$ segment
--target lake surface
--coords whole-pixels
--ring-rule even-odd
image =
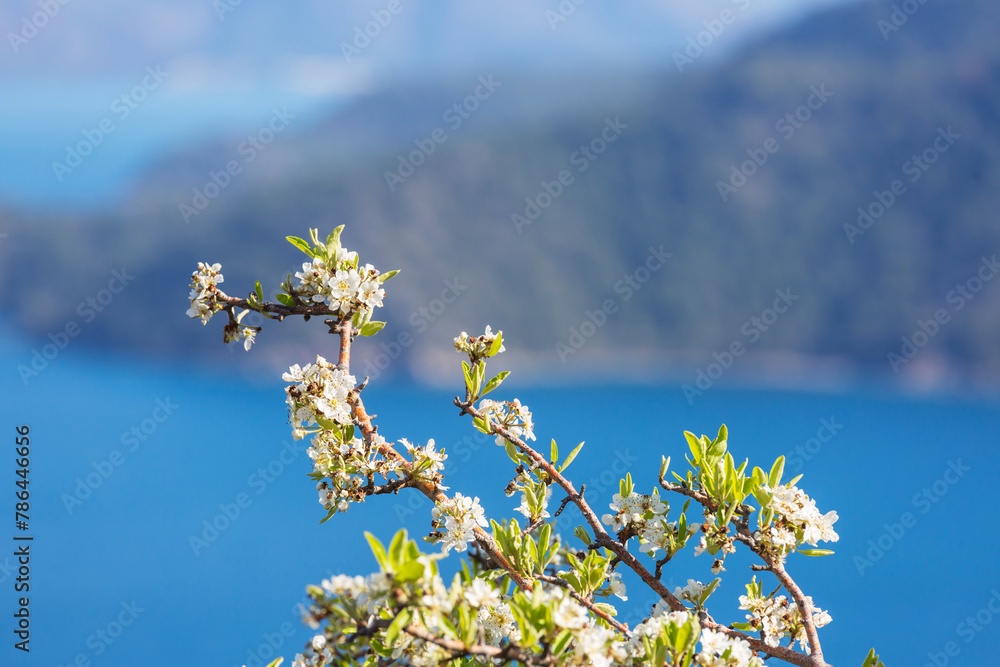
[[[7,371],[0,412],[10,454],[1,470],[3,507],[13,508],[13,431],[18,424],[31,425],[31,608],[33,664],[68,665],[82,657],[101,667],[267,664],[274,643],[289,660],[311,636],[293,611],[308,584],[338,572],[367,574],[376,566],[361,538],[365,529],[387,539],[402,525],[418,536],[428,531],[430,504],[418,496],[379,498],[319,526],[323,514],[310,481],[308,456],[290,439],[280,378],[261,378],[259,384],[99,357],[68,347],[25,386],[16,372],[40,343],[0,338],[0,356]],[[788,569],[835,621],[820,633],[830,663],[859,666],[869,646],[877,646],[887,664],[920,665],[954,641],[954,664],[992,664],[999,627],[987,605],[1000,586],[994,504],[1000,413],[997,403],[940,399],[919,400],[858,392],[837,394],[711,390],[689,407],[678,385],[519,388],[512,382],[499,393],[521,398],[534,412],[540,444],[556,437],[564,453],[583,439],[588,443],[569,471],[601,512],[627,462],[640,491],[651,492],[662,453],[680,470],[686,448],[682,432],[713,433],[725,421],[734,455],[766,468],[779,454],[789,454],[788,472],[806,474],[801,484],[823,510],[839,511],[837,554],[825,559],[792,558]],[[431,439],[451,453],[448,482],[453,490],[480,496],[489,516],[511,516],[517,503],[500,492],[512,474],[503,452],[456,415],[447,392],[375,385],[366,390],[366,402],[387,438]],[[741,620],[736,599],[749,579],[746,560],[733,559],[713,600],[719,620]],[[13,625],[14,581],[9,547],[0,551],[0,607],[8,640]],[[710,559],[680,558],[663,576],[672,586],[690,577],[711,581]],[[631,623],[651,600],[635,577],[628,577],[630,600],[618,607]],[[3,664],[15,664],[10,640],[0,650]],[[12,545],[12,510],[0,538]]]

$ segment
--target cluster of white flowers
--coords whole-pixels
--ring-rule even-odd
[[[446,499],[436,504],[432,511],[433,520],[432,525],[438,529],[444,531],[443,535],[439,538],[442,544],[442,550],[445,554],[452,548],[459,552],[466,551],[469,542],[475,539],[474,531],[477,525],[485,528],[487,524],[478,496],[472,499],[457,492],[454,498]]]
[[[305,436],[304,426],[311,424],[321,425],[322,420],[342,425],[350,425],[352,409],[347,400],[349,392],[354,389],[356,382],[354,377],[337,368],[323,357],[317,355],[316,363],[300,368],[297,363],[281,376],[284,381],[293,383],[286,388],[287,402],[289,408],[294,438],[299,439]]]
[[[244,347],[246,351],[250,350],[260,329],[259,327],[253,327],[242,324],[242,319],[251,311],[245,310],[238,313],[224,328],[224,343],[229,343],[240,339],[244,339]]]
[[[696,664],[705,667],[763,667],[763,662],[752,650],[748,642],[743,639],[731,637],[722,632],[718,632],[707,628],[702,628],[700,638],[702,647],[695,659]]]
[[[508,637],[513,641],[518,641],[521,637],[520,632],[517,628],[509,604],[502,602],[492,605],[480,606],[477,617],[485,632],[485,638],[487,643],[495,646],[499,645],[501,640]]]
[[[758,536],[765,542],[772,545],[779,556],[783,557],[800,544],[805,543],[815,546],[821,541],[837,542],[840,537],[832,527],[839,517],[835,510],[822,515],[812,499],[800,489],[793,486],[780,485],[773,488],[765,488],[771,495],[770,509],[775,513],[775,522]]]
[[[328,579],[322,581],[321,585],[324,591],[329,595],[334,595],[345,596],[355,598],[359,597],[364,590],[365,582],[364,577],[359,576],[336,575]]]
[[[676,635],[676,630],[685,625],[690,625],[693,632],[697,632],[700,627],[697,617],[686,611],[667,612],[664,604],[658,603],[649,618],[636,626],[631,632],[627,646],[630,655],[634,657],[640,657],[644,655],[645,647],[644,639],[654,640],[658,637],[665,635]]]
[[[768,646],[778,646],[783,637],[788,636],[799,642],[802,650],[808,652],[808,642],[799,607],[791,602],[783,595],[771,598],[750,591],[753,585],[748,588],[749,595],[740,595],[740,609],[750,611],[745,617],[752,629],[763,633],[764,641]],[[811,597],[805,596],[811,608],[813,624],[817,629],[832,622],[831,616],[825,611],[813,605]]]
[[[476,359],[493,356],[489,354],[498,336],[501,340],[501,344],[495,354],[503,353],[506,350],[502,343],[502,330],[495,333],[491,332],[491,326],[487,325],[483,335],[476,337],[469,336],[467,332],[462,331],[459,336],[454,339],[454,346],[459,352],[463,352],[469,355],[470,359]]]
[[[340,433],[328,430],[319,430],[314,435],[307,453],[314,464],[314,477],[321,480],[317,485],[320,504],[329,509],[336,507],[337,511],[347,511],[350,502],[363,502],[365,495],[365,486],[372,477],[379,476],[387,480],[400,469],[402,462],[395,458],[385,458],[380,451],[387,445],[381,435],[373,434],[370,447],[360,438],[345,439]]]
[[[424,447],[413,445],[406,438],[399,440],[406,448],[412,460],[411,473],[415,478],[420,478],[437,481],[444,468],[444,462],[448,457],[443,451],[435,450],[435,440],[430,438]],[[448,487],[438,487],[444,489]]]
[[[747,641],[737,638],[731,638],[724,633],[701,627],[696,615],[685,611],[667,612],[665,607],[658,603],[650,617],[632,631],[628,644],[629,654],[634,658],[642,658],[644,654],[644,639],[654,640],[658,637],[675,637],[679,628],[689,624],[688,633],[700,633],[701,648],[694,656],[694,663],[703,667],[763,667],[763,662],[754,652]],[[689,586],[696,582],[689,581]]]
[[[186,312],[187,316],[193,319],[201,319],[203,324],[207,324],[210,318],[223,307],[216,300],[216,285],[225,281],[221,271],[221,264],[217,263],[210,265],[199,261],[198,268],[192,275],[191,291],[189,295],[190,307]]]
[[[607,582],[612,593],[624,601],[628,600],[626,587],[624,583],[621,579],[621,573],[617,571],[613,571],[608,576]]]
[[[615,493],[609,506],[614,512],[613,514],[607,513],[602,516],[602,520],[605,525],[612,526],[615,531],[619,531],[631,525],[639,532],[645,529],[647,520],[644,516],[650,513],[654,516],[663,515],[669,510],[668,505],[660,500],[658,493],[650,495],[631,493],[624,497],[619,493]]]
[[[302,270],[294,275],[300,281],[295,290],[295,294],[315,303],[326,303],[332,312],[344,315],[383,306],[384,291],[380,274],[370,263],[358,268],[358,254],[338,247],[335,260],[329,264],[320,257],[316,257],[302,265]]]
[[[292,667],[322,667],[333,663],[334,656],[330,648],[326,647],[307,657],[302,654],[297,654],[292,663]]]
[[[516,398],[512,401],[499,402],[488,399],[481,399],[479,409],[485,420],[489,423],[504,427],[515,437],[523,441],[535,440],[533,419],[531,413],[526,406],[521,404],[520,400]],[[504,445],[504,436],[496,435],[496,442],[497,446]]]
[[[675,597],[697,604],[699,601],[707,586],[693,579],[688,579],[686,587],[675,587],[673,593]]]

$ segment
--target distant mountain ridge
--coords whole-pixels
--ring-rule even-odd
[[[276,140],[260,163],[233,180],[202,214],[185,225],[177,207],[227,161],[224,149],[179,156],[151,174],[116,220],[12,220],[8,247],[2,247],[3,306],[17,326],[43,336],[62,324],[87,289],[127,259],[136,265],[136,284],[111,305],[128,318],[94,319],[85,336],[108,346],[169,358],[225,365],[232,356],[183,315],[186,278],[197,261],[221,261],[231,291],[256,279],[273,286],[302,260],[277,244],[283,236],[347,223],[344,242],[378,267],[404,269],[391,284],[384,314],[389,323],[358,363],[392,357],[383,372],[432,372],[446,360],[452,336],[490,324],[503,329],[515,363],[576,377],[592,369],[615,374],[614,354],[642,350],[641,365],[668,369],[690,383],[738,341],[756,361],[739,365],[741,373],[783,372],[779,360],[817,358],[911,382],[1000,380],[1000,288],[986,281],[961,310],[947,299],[1000,250],[1000,47],[990,30],[1000,18],[996,4],[978,0],[958,5],[926,4],[886,40],[877,23],[892,14],[892,2],[879,2],[827,10],[760,41],[723,65],[636,73],[599,88],[571,87],[574,106],[558,111],[559,86],[551,86],[551,111],[534,118],[526,112],[540,89],[530,78],[499,72],[503,87],[442,144],[393,193],[384,175],[439,125],[446,108],[467,96],[475,80],[375,94],[319,125]],[[250,358],[276,366],[328,344],[319,332],[288,325],[266,328]],[[649,248],[662,245],[673,256],[626,301],[614,286],[644,264]],[[743,327],[771,307],[776,290],[789,290],[801,297],[751,342]],[[564,364],[557,351],[610,299],[615,308]],[[411,320],[456,279],[467,288],[420,329]],[[950,317],[895,370],[891,361],[940,309]],[[849,229],[897,180],[906,186],[859,235]],[[942,132],[955,139],[915,181],[903,165],[933,149]],[[53,271],[37,273],[26,249],[48,247]],[[619,137],[598,142],[609,118],[624,125]],[[570,156],[589,145],[596,156],[582,168]],[[44,300],[15,286],[29,274]],[[533,203],[539,208],[529,226],[516,224]],[[413,334],[411,344],[394,346],[403,332]],[[573,179],[553,193],[564,171]],[[830,91],[820,103],[814,90]]]

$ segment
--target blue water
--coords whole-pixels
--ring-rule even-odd
[[[302,451],[279,456],[289,439],[280,378],[261,378],[258,384],[86,355],[70,346],[25,386],[15,371],[39,344],[0,339],[0,358],[6,371],[0,420],[7,453],[0,468],[0,542],[13,545],[13,445],[15,425],[31,426],[31,624],[31,664],[68,665],[81,658],[101,667],[267,664],[274,643],[290,658],[311,636],[292,611],[307,585],[337,572],[368,573],[375,567],[360,535],[367,529],[386,539],[402,525],[418,536],[429,527],[429,504],[415,495],[376,499],[319,527],[322,515]],[[765,467],[779,454],[791,453],[789,470],[806,474],[801,484],[824,510],[839,510],[837,555],[824,559],[792,558],[788,569],[835,621],[821,633],[830,663],[858,666],[870,646],[877,646],[887,664],[922,665],[951,641],[960,654],[951,664],[993,664],[998,628],[987,605],[1000,582],[994,501],[1000,411],[995,403],[905,399],[857,392],[842,395],[711,390],[690,408],[677,386],[596,386],[515,390],[534,412],[540,442],[556,437],[564,452],[583,439],[588,443],[570,471],[599,509],[609,500],[624,460],[634,472],[640,490],[651,491],[661,454],[672,455],[677,469],[685,451],[682,430],[713,433],[723,420],[729,426],[731,451]],[[512,473],[502,452],[455,415],[448,392],[372,386],[365,392],[387,438],[435,439],[453,454],[448,480],[453,490],[481,496],[490,516],[510,516],[517,503],[500,492]],[[717,619],[739,620],[736,599],[749,575],[746,560],[733,559],[714,600]],[[13,664],[14,576],[0,569],[0,664]],[[711,580],[709,559],[680,558],[663,576],[670,585],[683,584],[688,577]],[[651,598],[631,576],[629,602],[619,606],[629,621]],[[881,537],[888,549],[861,574],[853,559]],[[214,520],[224,528],[195,553],[190,540]],[[66,499],[89,474],[95,487],[83,502],[66,507]],[[914,516],[898,539],[882,534],[906,512]],[[938,480],[934,503],[913,498]],[[969,468],[948,484],[949,461]],[[0,567],[10,568],[11,546],[0,549]],[[958,625],[978,612],[980,631]],[[825,419],[838,433],[816,439]],[[146,440],[122,438],[135,426]]]

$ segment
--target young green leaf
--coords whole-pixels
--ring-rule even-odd
[[[503,371],[487,382],[480,396],[484,396],[500,385],[510,373],[510,371]]]
[[[395,643],[400,633],[405,626],[408,625],[411,619],[410,615],[411,613],[409,609],[404,609],[395,617],[387,629],[385,636],[385,643],[388,647]]]
[[[302,239],[294,236],[287,236],[286,240],[300,250],[311,257],[315,257],[313,250],[309,243]]]
[[[557,470],[561,473],[566,470],[576,457],[584,445],[584,442],[581,443],[575,447],[563,462]]]
[[[380,274],[379,279],[380,282],[383,283],[387,281],[399,273],[399,270],[393,270]]]
[[[784,455],[778,457],[771,469],[768,479],[768,486],[773,489],[780,484],[784,466]]]
[[[497,332],[494,340],[486,356],[491,357],[495,356],[499,351],[502,344],[502,336],[500,332]]]
[[[835,553],[834,551],[825,549],[797,549],[798,552],[804,555],[813,557],[817,557],[831,555]]]
[[[374,335],[384,327],[386,323],[381,321],[372,321],[361,326],[359,334],[363,336],[370,336]]]
[[[340,248],[340,241],[339,241],[341,234],[345,227],[345,225],[340,225],[333,230],[328,236],[326,240],[326,247]]]
[[[383,571],[390,571],[391,567],[386,550],[380,541],[371,533],[366,531],[364,535],[369,544],[372,551],[376,559]]]
[[[866,658],[862,667],[885,667],[884,663],[880,661],[879,656],[875,653],[874,648],[871,648]]]

